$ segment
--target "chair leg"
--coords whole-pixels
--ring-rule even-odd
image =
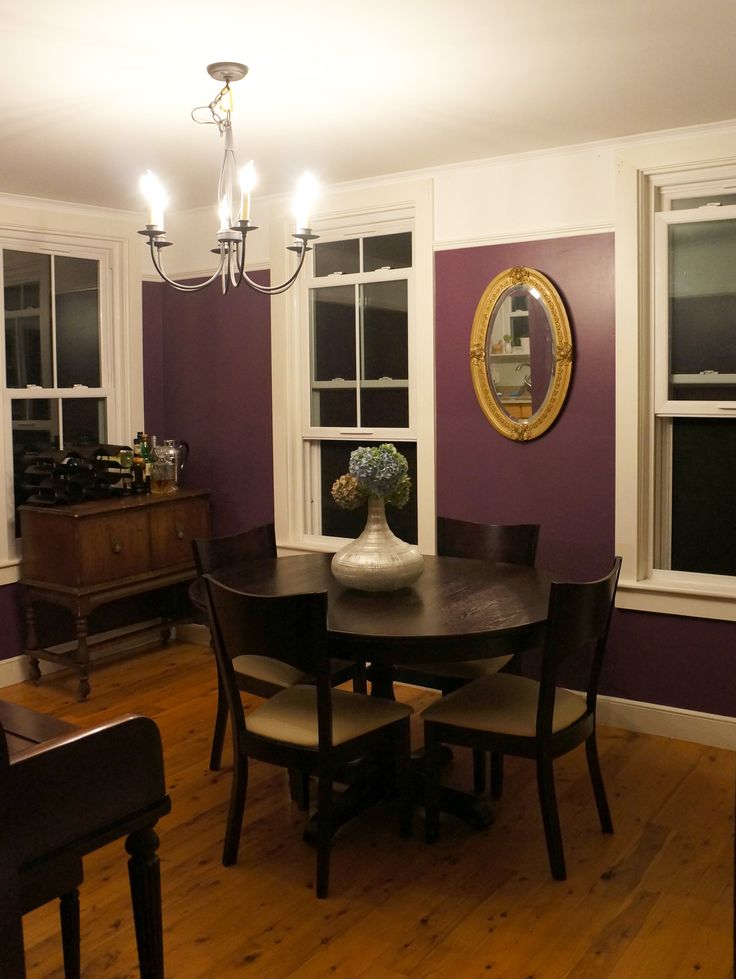
[[[60,912],[64,970],[64,979],[80,979],[80,925],[79,892],[76,888],[60,896]]]
[[[367,665],[361,662],[357,667],[355,675],[352,682],[352,686],[353,692],[364,694],[367,694]]]
[[[289,769],[288,772],[291,800],[296,803],[300,811],[308,811],[310,803],[310,792],[309,777],[308,773],[295,769]]]
[[[217,705],[211,752],[211,755],[209,767],[211,771],[217,771],[220,769],[228,712],[224,690],[218,669],[217,674],[218,683],[217,694]]]
[[[328,894],[329,882],[331,842],[333,833],[332,818],[333,794],[333,785],[331,777],[320,776],[318,780],[317,858],[316,887],[316,897],[321,898],[326,898]]]
[[[412,836],[412,798],[410,728],[408,719],[397,725],[394,742],[394,756],[395,786],[399,811],[399,829],[401,837],[408,838]]]
[[[503,754],[496,752],[491,752],[491,795],[492,799],[496,800],[501,798],[503,790],[503,781],[504,759]]]
[[[231,791],[229,810],[227,820],[222,862],[224,866],[231,866],[236,862],[237,858],[243,819],[248,781],[248,759],[236,751],[234,763],[233,781]]]
[[[593,788],[602,831],[606,833],[613,833],[613,825],[602,776],[597,749],[596,735],[594,731],[585,741],[586,756]]]
[[[156,852],[160,840],[151,826],[130,833],[126,841],[126,849],[130,855],[128,867],[141,979],[164,979],[161,891],[159,859]]]
[[[442,760],[442,744],[434,739],[431,732],[431,725],[425,723],[424,771],[425,777],[425,838],[428,845],[436,842],[439,835],[440,813],[440,775]]]
[[[537,757],[537,778],[539,797],[551,871],[554,878],[558,880],[566,880],[566,872],[556,796],[554,781],[553,762],[550,758]]]
[[[481,794],[485,791],[486,783],[485,773],[486,759],[486,753],[481,749],[473,749],[473,777],[474,793]]]

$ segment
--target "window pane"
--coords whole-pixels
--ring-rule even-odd
[[[366,284],[361,287],[362,331],[362,379],[365,383],[361,388],[361,424],[369,426],[396,427],[407,427],[409,423],[408,410],[408,315],[407,280]]]
[[[356,424],[356,406],[355,389],[356,371],[355,328],[355,290],[352,285],[311,290],[312,304],[312,394],[311,425],[337,425],[352,426]],[[333,391],[349,392],[349,397],[330,398],[328,393]],[[323,420],[329,416],[330,422]]]
[[[733,400],[736,396],[736,278],[733,273],[736,263],[736,220],[720,220],[671,225],[669,231],[669,316],[670,372],[669,397],[675,399]]]
[[[105,399],[89,399],[67,398],[62,401],[63,443],[63,448],[96,446],[107,441],[106,432],[106,404]]]
[[[703,197],[689,198],[674,198],[671,202],[671,210],[677,210],[697,208],[713,204],[728,205],[736,203],[736,194],[720,193],[713,193]]]
[[[349,240],[342,240],[314,244],[314,274],[318,277],[339,273],[346,274],[357,273],[359,269],[359,238]]]
[[[58,400],[38,399],[29,400],[13,399],[11,405],[15,508],[24,503],[37,489],[32,477],[26,475],[26,469],[33,464],[34,457],[40,452],[59,448],[59,435]],[[21,530],[16,512],[15,536],[20,536]]]
[[[52,338],[50,308],[50,256],[5,249],[3,253],[3,264],[5,311],[6,386],[14,389],[32,384],[47,387],[53,386]]]
[[[736,419],[680,418],[672,421],[672,459],[671,570],[731,575],[736,575]]]
[[[57,367],[57,382],[59,387],[71,387],[75,384],[81,384],[91,387],[100,387],[99,277],[99,263],[95,260],[56,256],[55,261],[55,292]]]
[[[410,268],[412,264],[412,236],[410,232],[371,237],[363,239],[364,261],[364,271],[369,272],[381,269]]]
[[[321,533],[326,536],[355,538],[363,531],[368,509],[364,506],[352,511],[343,510],[334,503],[331,494],[332,485],[338,477],[348,472],[350,453],[361,446],[382,444],[380,442],[364,441],[322,441],[320,445],[321,505],[322,527]],[[388,524],[397,536],[410,543],[417,543],[416,454],[416,443],[392,442],[407,459],[412,488],[410,499],[404,508],[400,509],[386,505],[386,513]]]

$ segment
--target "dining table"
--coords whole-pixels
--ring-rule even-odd
[[[213,573],[222,583],[254,595],[277,596],[326,591],[328,640],[334,657],[369,664],[372,695],[394,699],[393,668],[398,664],[463,661],[523,652],[540,646],[546,624],[551,575],[532,567],[453,557],[424,555],[424,572],[413,585],[392,592],[372,592],[343,587],[330,571],[331,554],[311,552],[268,559],[251,560]],[[349,785],[336,809],[336,828],[373,803],[381,793],[380,780],[361,777]],[[442,789],[442,807],[474,826],[486,826],[494,814],[487,801],[458,790]],[[422,802],[423,772],[420,760],[416,765],[417,801]],[[314,837],[313,823],[304,836]]]

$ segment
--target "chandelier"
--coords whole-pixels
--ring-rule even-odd
[[[160,277],[175,289],[186,292],[200,291],[220,278],[223,295],[231,286],[236,288],[244,282],[252,289],[262,294],[275,295],[286,292],[296,280],[303,265],[310,242],[318,237],[308,226],[308,211],[316,192],[316,182],[308,173],[304,174],[298,184],[294,202],[296,229],[292,236],[296,241],[286,249],[297,254],[296,270],[283,282],[275,286],[264,286],[253,281],[244,270],[247,235],[258,228],[250,220],[251,194],[257,179],[252,161],[238,172],[234,149],[231,116],[232,112],[232,96],[230,84],[245,77],[249,67],[236,62],[218,62],[208,66],[207,71],[213,79],[226,83],[210,104],[193,109],[191,115],[195,123],[217,125],[220,136],[224,136],[224,155],[218,186],[219,229],[216,235],[217,246],[211,250],[219,257],[217,268],[206,281],[194,284],[181,283],[169,277],[163,269],[161,254],[164,248],[173,244],[166,239],[164,228],[164,211],[167,201],[164,189],[150,170],[141,178],[140,187],[148,202],[148,222],[138,233],[147,237],[153,264]],[[210,118],[201,118],[202,112],[209,113]]]

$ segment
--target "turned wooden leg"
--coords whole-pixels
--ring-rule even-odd
[[[65,979],[80,979],[80,924],[79,893],[78,889],[73,889],[60,897],[60,911],[63,953],[64,971]]]
[[[126,849],[130,856],[128,867],[141,979],[164,979],[161,895],[159,859],[156,852],[159,844],[159,839],[152,826],[129,834],[126,843]]]
[[[89,675],[89,651],[87,643],[88,629],[88,619],[83,616],[76,616],[76,630],[77,648],[75,656],[79,672],[78,701],[82,702],[86,699],[90,692]]]
[[[25,647],[27,651],[36,650],[39,646],[38,638],[35,627],[35,616],[32,602],[27,600],[24,605],[25,633]],[[34,683],[38,683],[41,677],[41,672],[38,658],[29,655],[29,680]]]

